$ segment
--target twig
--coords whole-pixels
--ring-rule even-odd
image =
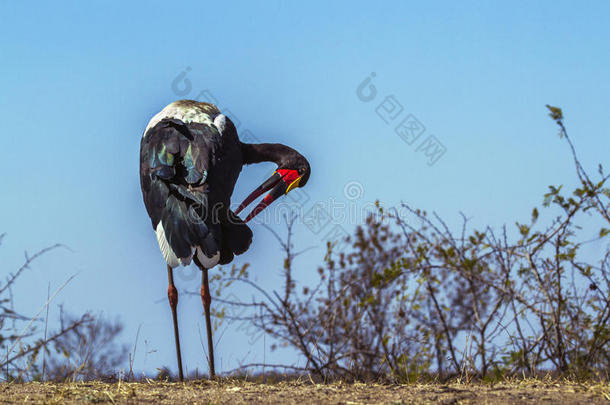
[[[134,377],[133,370],[133,365],[135,361],[135,357],[137,348],[138,339],[142,324],[139,324],[136,335],[133,351],[133,358],[130,354],[129,364],[130,366],[130,370],[128,378],[132,381]]]
[[[27,269],[32,262],[42,255],[48,252],[57,248],[62,247],[66,248],[67,247],[59,243],[54,245],[50,246],[41,250],[37,252],[32,256],[28,256],[26,251],[25,255],[26,259],[23,265],[18,269],[16,273],[10,275],[6,283],[0,290],[0,295],[10,287],[24,270]]]
[[[52,301],[55,297],[76,275],[75,273],[65,281],[54,293],[39,310],[34,317],[32,317],[30,321],[23,329],[16,340],[10,348],[8,352],[12,352],[15,347],[21,340],[25,333],[29,328],[33,322],[37,319],[40,314]]]
[[[46,379],[46,353],[47,349],[46,344],[43,348],[43,357],[42,376],[42,380],[45,381]],[[50,305],[47,305],[46,308],[45,324],[44,335],[44,340],[46,343],[47,339],[48,321]],[[48,284],[47,299],[47,301],[49,301],[50,295],[50,281]]]

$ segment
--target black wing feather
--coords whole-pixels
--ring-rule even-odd
[[[161,221],[168,243],[178,258],[190,257],[194,246],[201,246],[206,254],[213,255],[218,249],[220,234],[217,242],[211,233],[204,214],[208,208],[207,184],[205,182],[215,148],[219,145],[218,133],[202,124],[187,124],[175,119],[164,119],[148,131],[141,143],[141,181],[144,200],[154,230]],[[197,128],[198,136],[193,135],[190,128]]]

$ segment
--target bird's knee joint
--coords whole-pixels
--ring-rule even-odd
[[[202,302],[204,306],[209,307],[211,303],[211,296],[208,288],[206,288],[203,284],[201,287],[201,296]]]
[[[171,284],[168,288],[168,299],[172,308],[176,308],[178,301],[178,293],[176,288],[172,285]]]

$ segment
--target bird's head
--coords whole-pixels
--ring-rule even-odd
[[[310,165],[306,158],[297,152],[292,150],[293,153],[289,154],[280,164],[276,172],[283,171],[296,171],[297,179],[292,183],[291,183],[286,191],[286,193],[295,188],[296,187],[301,187],[305,186],[309,179],[311,168],[310,170]]]
[[[247,222],[262,211],[274,201],[280,197],[288,193],[296,188],[305,186],[309,179],[311,170],[309,163],[306,158],[297,152],[291,149],[290,152],[282,156],[278,163],[278,167],[271,177],[270,177],[258,187],[243,201],[234,213],[238,214],[253,201],[268,190],[271,190],[246,218],[244,222]]]

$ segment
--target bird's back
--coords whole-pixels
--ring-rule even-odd
[[[182,100],[170,104],[152,118],[145,131],[141,143],[140,166],[141,185],[145,204],[157,236],[162,253],[169,265],[175,268],[179,263],[188,264],[194,255],[203,266],[208,268],[218,263],[227,263],[237,254],[243,253],[248,248],[252,238],[251,230],[235,215],[229,210],[230,198],[243,163],[239,140],[233,123],[213,105],[189,100]]]

